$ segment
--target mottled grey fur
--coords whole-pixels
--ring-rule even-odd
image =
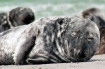
[[[93,22],[89,20],[82,19],[74,17],[70,18],[71,17],[48,17],[46,18],[42,18],[38,20],[34,21],[36,22],[28,25],[27,25],[14,28],[1,33],[0,34],[0,55],[2,55],[2,57],[0,59],[0,64],[20,64],[25,63],[29,64],[48,63],[55,63],[72,62],[77,62],[88,61],[94,54],[95,53],[100,41],[100,37],[99,30],[96,24]]]

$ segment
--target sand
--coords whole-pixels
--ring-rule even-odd
[[[93,56],[93,58],[87,62],[71,63],[59,63],[51,64],[47,64],[33,65],[2,65],[1,64],[0,69],[105,69],[105,54],[101,55],[97,55]]]

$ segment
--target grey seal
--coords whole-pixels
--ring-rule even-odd
[[[4,32],[0,33],[0,64],[27,64],[52,63],[61,63],[66,62],[64,63],[75,62],[79,62],[88,61],[93,56],[97,49],[100,42],[100,35],[99,30],[96,24],[90,20],[78,18],[76,17],[45,17],[47,18],[42,18],[35,21],[35,22],[28,25],[21,26],[13,28]]]
[[[24,25],[31,23],[35,20],[35,14],[34,13],[30,8],[26,7],[17,7],[8,12],[4,12],[0,13],[0,32],[5,31],[9,29],[17,26]]]
[[[99,29],[104,26],[105,26],[105,16],[104,12],[100,9],[95,7],[91,7],[91,8],[84,9],[84,10],[77,14],[75,15],[77,16],[85,19],[89,19],[95,22],[99,28]]]
[[[100,44],[96,53],[97,54],[105,54],[105,26],[104,26],[99,29],[100,31]]]

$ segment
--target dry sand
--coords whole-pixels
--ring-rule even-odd
[[[105,54],[101,55],[95,55],[90,61],[86,62],[72,63],[60,63],[52,64],[48,64],[34,65],[4,65],[0,66],[0,69],[105,69]]]

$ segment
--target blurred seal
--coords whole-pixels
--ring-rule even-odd
[[[90,8],[84,10],[75,16],[78,16],[85,19],[89,19],[95,22],[100,29],[102,26],[105,26],[105,15],[101,9],[94,7]]]
[[[18,7],[14,9],[12,9],[9,13],[9,20],[14,27],[17,26],[28,24],[34,21],[35,17],[34,16],[34,12],[29,8],[22,7]]]
[[[96,53],[97,54],[105,54],[105,26],[104,26],[100,28],[100,44],[98,49]]]
[[[17,26],[24,25],[28,24],[34,21],[35,19],[34,12],[29,8],[22,7],[18,7],[14,9],[13,9],[8,13],[0,13],[0,32],[4,31]]]

